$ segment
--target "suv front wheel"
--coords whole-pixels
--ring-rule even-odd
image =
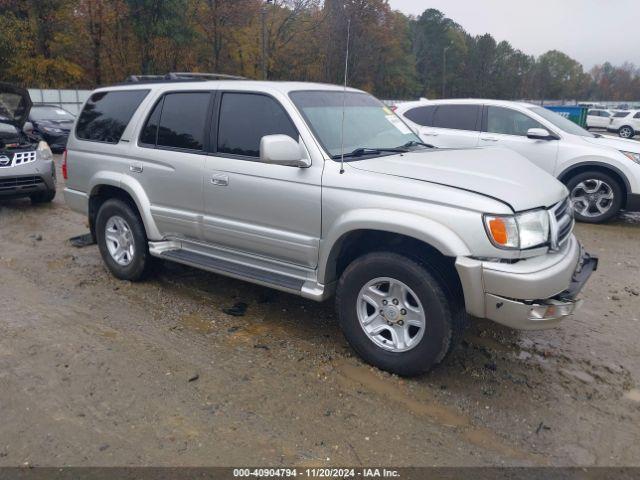
[[[424,266],[399,254],[384,252],[374,252],[360,257],[350,264],[341,276],[337,289],[336,304],[340,325],[348,342],[365,361],[377,367],[399,375],[408,376],[424,373],[441,361],[461,334],[464,324],[459,315],[466,316],[463,308],[453,304],[446,294],[446,286]]]
[[[598,171],[588,171],[579,174],[571,178],[567,183],[567,187],[570,193],[570,197],[574,210],[575,218],[581,222],[592,223],[600,223],[608,220],[615,216],[622,206],[623,196],[623,189],[617,181],[605,173]]]
[[[96,218],[95,229],[98,246],[103,260],[113,275],[120,279],[134,281],[142,279],[148,272],[151,265],[152,259],[148,251],[148,243],[143,223],[136,211],[126,202],[119,199],[108,199],[100,208]]]
[[[618,132],[620,137],[627,139],[633,138],[635,135],[635,133],[634,129],[630,126],[624,126],[620,128]]]

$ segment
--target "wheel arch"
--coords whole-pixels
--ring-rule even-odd
[[[95,178],[90,189],[89,198],[88,216],[91,233],[95,236],[95,221],[97,213],[101,205],[107,200],[111,198],[118,198],[128,203],[135,208],[143,223],[147,237],[150,239],[157,239],[161,238],[160,234],[150,214],[150,204],[148,199],[142,188],[137,182],[133,185],[120,176],[107,175],[107,176]]]

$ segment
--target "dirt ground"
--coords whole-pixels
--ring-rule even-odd
[[[134,284],[116,280],[104,268],[96,246],[73,248],[67,239],[87,231],[84,218],[66,209],[61,193],[51,205],[32,206],[28,200],[0,201],[0,465],[171,465],[346,466],[575,465],[640,466],[640,215],[625,215],[604,226],[577,225],[577,234],[589,250],[601,257],[600,267],[584,291],[584,308],[555,330],[531,333],[510,331],[487,322],[474,321],[461,345],[433,372],[418,379],[402,379],[370,368],[353,355],[338,329],[331,302],[320,304],[190,268],[165,263],[150,281]],[[232,317],[221,311],[239,301],[248,303],[246,316]]]

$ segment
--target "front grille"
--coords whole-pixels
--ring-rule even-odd
[[[25,164],[35,162],[37,158],[37,151],[22,151],[20,152],[15,152],[13,155],[7,154],[0,155],[0,168],[7,167],[11,167]]]
[[[551,246],[556,249],[560,248],[569,238],[572,232],[574,226],[573,207],[568,197],[551,208],[552,217],[551,228]]]
[[[19,189],[17,188],[24,189],[34,188],[44,182],[42,178],[38,176],[23,176],[21,177],[10,177],[0,178],[0,192],[10,190]]]

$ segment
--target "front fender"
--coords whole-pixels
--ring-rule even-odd
[[[102,185],[107,185],[119,188],[128,193],[135,203],[144,225],[147,236],[149,240],[161,240],[162,236],[159,231],[151,215],[150,202],[143,188],[138,181],[129,176],[119,173],[111,171],[99,171],[94,174],[90,181],[90,188],[91,196]]]
[[[318,279],[320,283],[326,283],[335,279],[335,268],[342,241],[351,232],[359,230],[374,230],[400,234],[427,243],[444,255],[452,257],[467,256],[471,254],[470,249],[460,237],[452,230],[439,222],[414,214],[392,210],[376,209],[360,209],[346,212],[336,220],[321,242],[319,260]]]

